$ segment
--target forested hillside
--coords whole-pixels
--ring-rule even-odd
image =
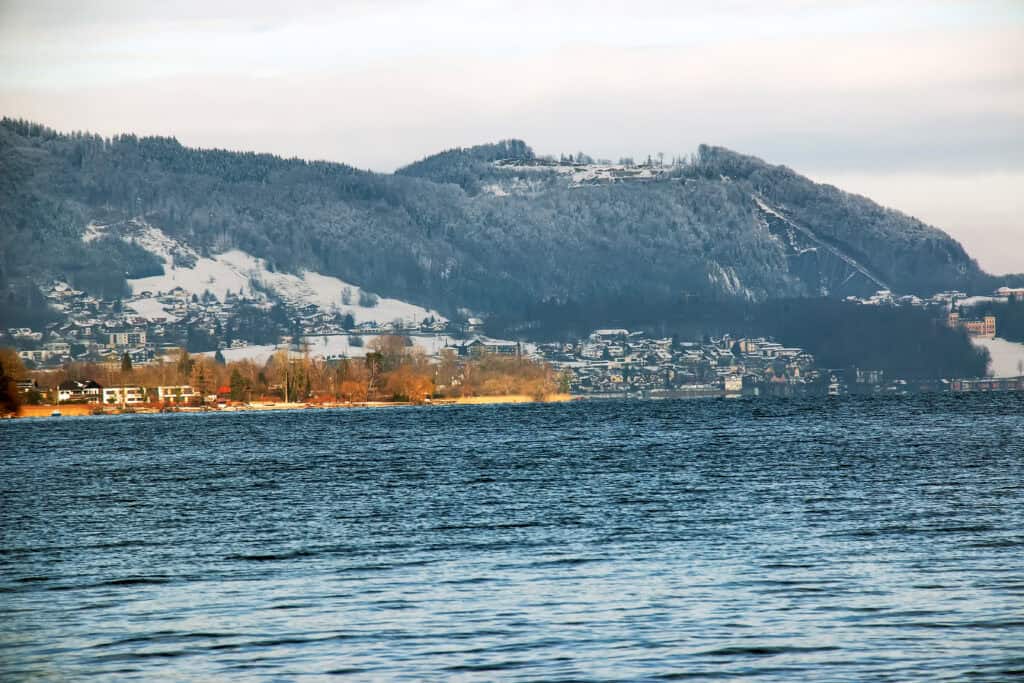
[[[380,293],[451,312],[460,307],[507,317],[522,316],[540,302],[598,310],[610,301],[652,312],[698,295],[705,300],[763,300],[780,297],[862,294],[885,285],[898,291],[927,294],[940,289],[990,290],[1000,282],[982,272],[957,241],[919,221],[831,187],[815,184],[789,170],[719,148],[703,147],[687,163],[639,168],[541,159],[521,140],[443,152],[392,174],[377,174],[334,163],[286,159],[270,155],[184,148],[174,139],[123,135],[108,139],[84,133],[62,134],[33,123],[5,118],[0,126],[0,285],[9,304],[37,306],[31,283],[55,277],[110,299],[125,290],[125,279],[160,274],[161,262],[138,246],[111,238],[82,242],[88,223],[139,217],[207,256],[238,248],[286,271],[317,270]]]

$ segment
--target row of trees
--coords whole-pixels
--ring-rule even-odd
[[[546,364],[523,358],[484,354],[466,359],[449,350],[443,352],[439,362],[433,362],[406,337],[386,336],[373,339],[365,357],[331,361],[284,349],[277,351],[263,364],[248,360],[224,362],[222,357],[194,356],[182,349],[173,362],[160,362],[135,367],[125,358],[119,363],[71,363],[56,371],[26,371],[14,351],[6,350],[1,357],[5,375],[17,380],[33,376],[42,387],[56,387],[61,381],[92,379],[106,387],[127,386],[148,387],[182,385],[192,386],[204,397],[225,393],[234,401],[270,400],[292,402],[319,401],[403,401],[420,403],[432,397],[461,397],[503,395],[526,395],[539,399],[554,393],[567,391],[567,380],[556,373]]]

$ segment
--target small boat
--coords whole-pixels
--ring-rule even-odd
[[[56,409],[51,412],[50,416],[53,417],[60,417],[61,415],[61,411]]]

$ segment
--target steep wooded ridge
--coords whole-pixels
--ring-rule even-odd
[[[140,246],[110,237],[83,242],[88,224],[138,218],[207,256],[236,248],[266,260],[275,269],[292,272],[307,269],[333,275],[379,293],[451,312],[461,307],[510,317],[540,302],[582,305],[597,301],[667,305],[684,298],[764,300],[774,298],[863,294],[885,287],[903,293],[927,294],[948,288],[987,292],[1007,280],[986,275],[955,240],[918,220],[830,186],[817,184],[788,169],[717,147],[701,146],[692,159],[676,164],[617,164],[541,159],[521,140],[446,151],[389,174],[370,173],[342,164],[184,147],[171,138],[64,134],[30,122],[4,119],[0,127],[0,288],[10,296],[24,296],[29,283],[57,278],[110,299],[126,291],[125,279],[161,274],[162,262]]]

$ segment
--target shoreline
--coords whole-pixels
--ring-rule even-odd
[[[0,419],[112,416],[133,414],[146,415],[169,413],[180,414],[253,412],[361,408],[434,407],[468,405],[473,406],[542,403],[560,403],[597,400],[671,400],[765,398],[796,398],[796,395],[764,395],[719,392],[688,393],[676,395],[576,394],[561,393],[549,395],[541,399],[522,394],[441,398],[422,403],[382,401],[346,402],[341,401],[319,402],[258,402],[200,406],[158,406],[146,405],[124,409],[96,404],[63,404],[21,405],[16,414],[0,415]],[[1024,392],[1024,376],[1006,378],[976,378],[950,381],[946,389],[935,391],[890,391],[843,394],[843,396],[901,396],[921,394],[937,394],[952,395]],[[821,398],[833,399],[838,397],[821,395]]]
[[[483,405],[545,403],[559,403],[580,400],[584,397],[567,394],[551,394],[539,400],[529,395],[508,395],[441,398],[418,404],[407,402],[381,401],[349,402],[256,402],[219,406],[183,406],[165,407],[142,406],[125,410],[117,407],[94,404],[63,404],[27,405],[20,406],[16,415],[12,415],[10,419],[33,418],[103,416],[134,414],[142,415],[171,413],[182,414],[208,413],[258,412],[289,410],[307,410],[353,408],[384,408],[418,406],[423,407],[461,405]]]

